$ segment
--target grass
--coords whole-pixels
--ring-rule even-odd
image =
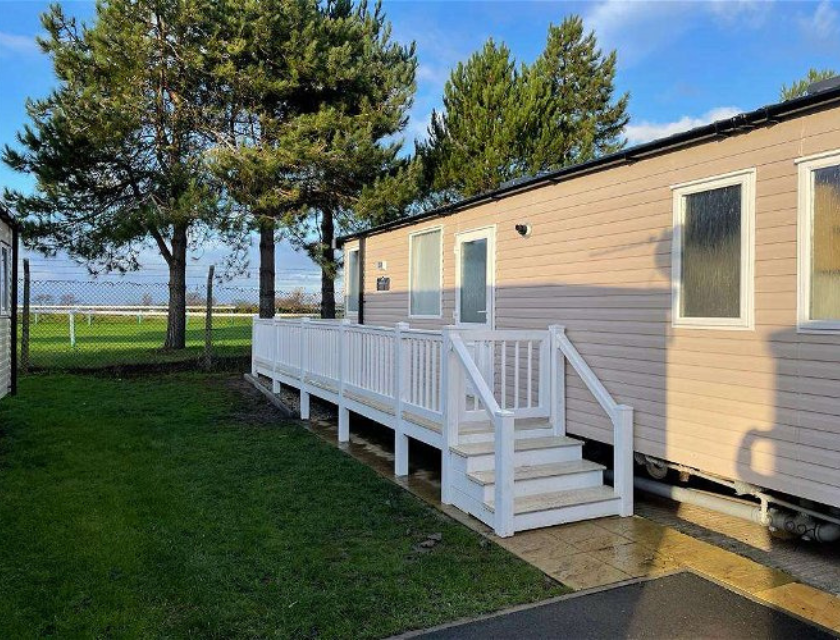
[[[189,317],[187,329],[187,348],[179,351],[165,351],[161,349],[166,333],[166,319],[161,317],[145,317],[140,323],[135,316],[93,316],[89,324],[84,314],[79,314],[75,321],[76,345],[72,346],[70,340],[70,323],[67,315],[44,315],[30,325],[30,365],[37,369],[94,369],[120,365],[161,364],[197,359],[203,356],[205,341],[204,318]],[[216,317],[213,322],[214,353],[219,356],[247,355],[250,351],[251,339],[251,318]]]
[[[441,514],[294,423],[284,423],[262,402],[229,377],[202,373],[130,379],[54,374],[23,378],[18,397],[0,401],[0,626],[3,637],[60,636],[336,637],[353,638],[378,637],[557,595],[564,589],[517,558]],[[418,546],[430,534],[440,532],[443,541],[429,551]]]

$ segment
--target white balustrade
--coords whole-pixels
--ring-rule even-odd
[[[269,375],[277,391],[281,381],[300,388],[302,417],[308,417],[310,393],[337,403],[339,408],[339,442],[349,440],[349,410],[361,411],[363,406],[375,407],[377,419],[395,430],[395,475],[408,474],[408,436],[419,437],[418,429],[429,429],[427,442],[442,449],[442,502],[451,503],[451,447],[458,445],[460,425],[465,422],[490,420],[495,434],[495,476],[494,529],[501,536],[513,534],[514,422],[515,418],[547,418],[557,436],[566,434],[566,361],[573,367],[611,419],[614,430],[615,491],[621,498],[621,515],[633,514],[633,408],[617,404],[565,334],[562,326],[552,326],[546,331],[518,330],[464,330],[450,326],[441,331],[418,330],[403,322],[393,328],[352,324],[347,321],[254,319],[253,373]]]

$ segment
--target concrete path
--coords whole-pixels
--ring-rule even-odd
[[[707,638],[732,639],[804,639],[823,640],[837,637],[827,630],[819,628],[776,609],[765,606],[690,572],[682,573],[558,600],[550,603],[516,610],[460,624],[446,626],[409,636],[431,640],[467,640],[547,638],[572,638],[576,640],[625,638],[686,639]]]

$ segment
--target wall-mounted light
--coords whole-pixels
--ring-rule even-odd
[[[377,270],[382,271],[386,271],[387,269],[387,262],[385,261],[378,261],[377,263],[376,261],[376,266]]]
[[[515,229],[518,234],[523,237],[530,237],[532,229],[530,224],[526,223],[520,223],[515,225]]]

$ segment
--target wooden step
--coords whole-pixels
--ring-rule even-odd
[[[605,466],[586,460],[577,460],[575,461],[529,466],[522,466],[515,469],[514,474],[514,481],[519,481],[597,471],[603,471]],[[490,470],[470,472],[468,478],[481,485],[495,484],[495,470]]]
[[[557,509],[618,499],[617,495],[612,487],[603,485],[598,487],[579,489],[539,494],[514,499],[514,515]],[[494,512],[494,501],[487,501],[487,507]]]
[[[609,486],[596,487],[541,494],[514,499],[514,515],[538,512],[619,499],[613,488]]]
[[[547,418],[520,418],[515,420],[515,430],[519,431],[545,429],[550,431],[552,427]],[[484,421],[470,422],[464,422],[459,425],[459,433],[463,435],[479,433],[494,433],[494,428],[493,423],[488,420]]]
[[[514,451],[524,451],[565,447],[580,447],[583,443],[578,440],[564,436],[551,436],[543,437],[514,440]],[[450,450],[462,456],[476,456],[493,454],[495,451],[495,446],[494,442],[482,442],[478,443],[464,443],[450,447]]]

